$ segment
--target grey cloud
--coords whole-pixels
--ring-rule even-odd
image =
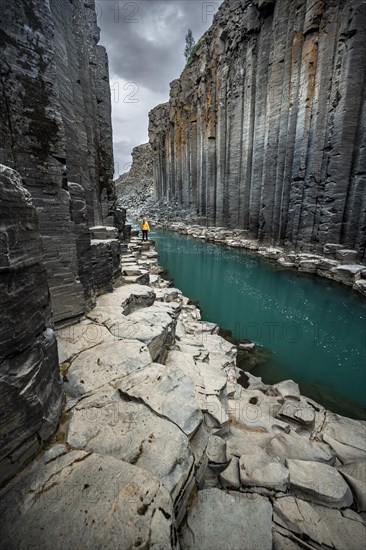
[[[155,105],[151,102],[159,95],[159,101],[167,101],[169,96],[169,83],[179,76],[185,65],[183,53],[187,29],[191,28],[196,42],[212,23],[212,13],[221,4],[221,0],[214,2],[199,0],[140,0],[132,1],[96,0],[98,23],[101,28],[101,43],[106,46],[109,58],[113,99],[113,86],[119,81],[136,83],[145,92],[137,94],[140,112],[144,110],[144,116],[133,122],[127,115],[126,122],[121,124],[126,112],[133,104],[118,105],[113,111],[115,132],[115,159],[119,166],[123,166],[130,162],[130,153],[133,147],[140,144],[141,136],[146,142],[148,118],[148,111]],[[133,91],[131,87],[126,93]]]

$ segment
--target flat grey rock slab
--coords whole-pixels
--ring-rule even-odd
[[[71,447],[114,457],[140,466],[160,478],[174,499],[178,496],[190,476],[194,460],[187,437],[175,424],[158,416],[145,405],[124,399],[119,392],[107,385],[92,396],[84,399],[74,407],[71,413],[67,442]]]
[[[335,461],[335,453],[326,443],[309,440],[306,435],[299,435],[293,430],[289,433],[278,433],[273,437],[266,447],[266,452],[271,456],[279,458],[283,464],[285,464],[286,459],[292,459],[309,460],[326,463],[327,464],[334,465]]]
[[[266,487],[264,488],[280,491],[285,491],[289,484],[289,470],[278,461],[268,456],[261,454],[263,455],[242,455],[239,460],[239,469],[241,485],[243,487]]]
[[[86,395],[92,394],[99,388],[106,384],[110,384],[119,380],[130,373],[143,368],[151,363],[151,357],[148,348],[138,340],[124,340],[100,345],[81,353],[73,362],[67,372],[67,379],[64,385],[65,390],[69,398],[77,400]]]
[[[172,304],[159,304],[135,310],[130,315],[124,315],[121,310],[120,306],[106,304],[98,307],[88,313],[88,317],[97,323],[106,326],[116,340],[133,339],[139,340],[148,346],[152,360],[159,360],[163,356],[166,345],[172,343],[175,326],[174,312],[174,308],[168,306]]]
[[[147,286],[136,284],[127,284],[114,289],[112,293],[107,293],[101,296],[97,300],[97,304],[93,311],[98,310],[98,308],[109,307],[116,307],[122,314],[127,315],[140,308],[151,306],[155,300],[155,293],[153,289]]]
[[[73,451],[56,459],[39,469],[32,469],[10,488],[0,500],[1,529],[1,546],[10,550],[21,548],[51,550],[60,550],[66,548],[91,548],[126,549],[141,547],[160,549],[175,547],[172,524],[173,506],[168,492],[160,480],[145,470],[112,457],[90,454],[80,451]]]
[[[87,319],[83,319],[80,323],[61,328],[55,331],[58,344],[59,360],[60,364],[68,362],[81,353],[81,352],[107,342],[115,342],[115,339],[106,327],[97,324]]]
[[[131,397],[141,400],[159,415],[166,418],[177,425],[188,437],[192,436],[203,420],[203,415],[195,398],[195,390],[191,379],[181,370],[172,366],[166,366],[154,363],[146,368],[130,374],[121,380],[117,386],[119,390]]]
[[[197,498],[192,504],[187,517],[186,524],[183,528],[180,543],[182,550],[190,550],[194,549],[205,550],[241,550],[245,549],[256,550],[272,550],[272,506],[266,498],[258,496],[254,499],[247,495],[238,493],[234,495],[216,488],[210,488],[198,492]]]
[[[329,508],[312,503],[290,496],[284,496],[275,500],[273,506],[273,520],[276,526],[278,525],[287,530],[289,535],[293,533],[303,540],[306,540],[310,548],[318,548],[317,544],[322,547],[333,548],[337,550],[357,550],[364,548],[366,537],[366,529],[361,517],[353,512],[351,520],[348,516],[348,510],[338,510]]]
[[[319,462],[290,459],[286,461],[290,474],[290,488],[300,498],[333,508],[344,508],[350,506],[353,501],[352,493],[348,485],[344,480],[339,472],[333,467]]]

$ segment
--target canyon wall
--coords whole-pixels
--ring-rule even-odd
[[[366,86],[366,4],[364,0],[280,0],[226,0],[219,9],[212,26],[199,41],[180,78],[172,82],[169,103],[157,106],[150,114],[149,137],[154,153],[154,175],[157,193],[162,204],[198,223],[246,230],[250,236],[270,244],[287,246],[306,251],[322,252],[325,243],[335,243],[357,251],[358,260],[366,260],[366,146]]]
[[[116,192],[118,199],[118,204],[134,212],[138,209],[143,209],[145,204],[150,203],[155,197],[155,190],[153,172],[153,159],[151,145],[147,143],[135,147],[132,152],[132,165],[130,170],[119,177],[115,182]]]
[[[49,291],[36,212],[30,194],[23,186],[19,174],[0,164],[0,202],[1,206],[0,229],[0,299],[1,307],[0,330],[0,398],[1,404],[0,433],[0,485],[14,474],[38,449],[41,443],[52,436],[57,426],[62,403],[62,393],[58,362],[57,345],[52,326]]]
[[[62,407],[62,388],[54,326],[74,322],[95,303],[96,295],[111,288],[112,282],[120,273],[120,235],[123,231],[124,214],[114,209],[114,191],[110,93],[107,56],[104,48],[98,45],[99,35],[96,19],[94,0],[28,0],[24,2],[10,0],[2,3],[0,30],[0,203],[0,394],[3,409],[0,421],[0,485],[16,473],[56,431]],[[117,218],[120,228],[105,228],[100,225],[113,225]]]
[[[93,277],[95,258],[88,227],[107,223],[113,225],[112,205],[114,200],[111,110],[107,55],[104,47],[98,45],[99,29],[97,25],[94,0],[32,0],[20,3],[10,0],[3,5],[0,27],[0,41],[3,53],[0,68],[0,162],[16,170],[32,196],[38,218],[51,297],[53,317],[56,323],[78,318],[94,301]]]

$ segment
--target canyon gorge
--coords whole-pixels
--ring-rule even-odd
[[[113,182],[113,149],[108,55],[100,40],[95,0],[2,1],[0,83],[0,402],[0,549],[109,548],[289,550],[304,548],[361,549],[366,538],[366,422],[336,414],[301,392],[295,380],[268,384],[237,366],[239,345],[222,337],[217,322],[202,321],[200,309],[165,277],[153,240],[144,243],[126,220],[126,207],[130,216],[145,215],[171,230],[235,248],[248,248],[287,267],[318,274],[352,286],[359,301],[366,295],[366,211],[365,102],[366,3],[362,0],[224,0],[211,26],[196,45],[180,78],[172,82],[169,102],[156,107],[149,113],[149,143],[134,148],[131,171]],[[240,342],[249,355],[256,348],[253,342]]]

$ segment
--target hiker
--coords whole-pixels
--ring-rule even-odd
[[[141,225],[142,235],[142,240],[146,240],[147,242],[148,238],[148,231],[150,231],[150,228],[148,222],[146,218],[143,218]],[[146,236],[146,239],[145,238]]]

